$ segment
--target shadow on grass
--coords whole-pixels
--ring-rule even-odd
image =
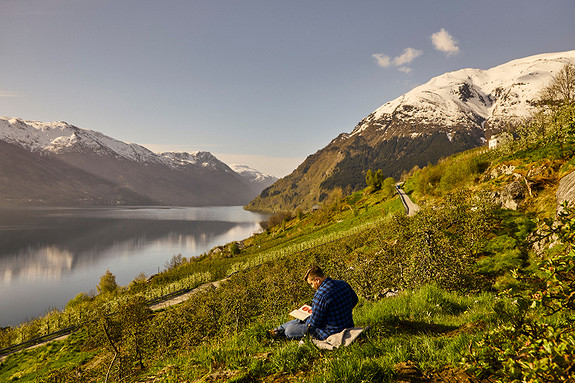
[[[392,323],[388,323],[387,330],[392,333],[395,333],[411,335],[420,335],[424,334],[431,335],[445,335],[449,333],[459,329],[459,326],[454,326],[416,321],[399,320]]]

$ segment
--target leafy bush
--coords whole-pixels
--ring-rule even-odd
[[[67,303],[66,308],[69,309],[84,304],[82,303],[87,303],[93,301],[94,297],[90,296],[84,292],[80,292],[71,300]]]
[[[493,218],[493,206],[484,199],[476,199],[464,193],[450,195],[443,204],[423,209],[414,217],[395,216],[393,224],[387,229],[393,243],[381,250],[387,253],[384,269],[389,268],[386,274],[396,276],[395,283],[404,288],[414,288],[431,283],[436,283],[445,288],[457,290],[476,287],[479,282],[473,270],[473,266],[478,256],[482,253],[492,226]]]
[[[534,221],[529,217],[518,211],[504,210],[498,209],[495,213],[497,218],[496,223],[492,230],[496,236],[490,238],[484,249],[484,253],[477,263],[477,271],[489,278],[494,279],[494,287],[499,290],[514,286],[518,283],[511,274],[511,270],[527,267],[530,238],[534,231],[535,227]]]
[[[539,382],[570,382],[575,374],[575,283],[575,210],[570,208],[563,211],[558,223],[546,222],[547,226],[543,232],[550,232],[565,245],[564,251],[539,261],[537,265],[538,274],[516,272],[516,276],[526,288],[504,291],[502,298],[495,306],[495,310],[501,319],[501,324],[493,330],[479,343],[477,348],[464,360],[469,367],[484,375],[494,374],[504,382],[528,381]]]
[[[128,288],[129,292],[136,294],[144,291],[148,288],[147,278],[144,273],[140,273],[139,275],[135,277],[133,281],[129,284]]]
[[[282,211],[272,215],[267,221],[265,226],[268,231],[272,228],[279,225],[284,224],[291,219],[292,219],[292,213],[288,211]]]

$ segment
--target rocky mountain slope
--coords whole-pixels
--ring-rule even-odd
[[[398,179],[402,174],[416,166],[424,166],[454,153],[485,144],[487,139],[493,134],[528,117],[533,109],[533,102],[539,93],[567,63],[575,64],[575,51],[537,55],[512,61],[487,70],[475,69],[464,69],[444,74],[383,105],[358,123],[351,133],[342,133],[325,147],[309,157],[291,174],[279,180],[247,205],[248,209],[275,211],[299,208],[306,209],[317,203],[321,203],[333,188],[341,187],[348,192],[365,186],[365,172],[369,169],[382,169],[385,175]]]
[[[257,195],[247,181],[229,167],[208,152],[184,153],[154,153],[139,145],[125,143],[91,130],[82,129],[64,122],[47,123],[10,118],[0,118],[0,201],[0,205],[60,205],[65,206],[88,205],[168,205],[191,206],[222,205],[243,205]]]

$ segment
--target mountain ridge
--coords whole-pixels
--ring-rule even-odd
[[[250,179],[242,176],[208,152],[176,152],[154,153],[141,145],[122,142],[99,132],[80,128],[62,121],[54,122],[29,121],[17,118],[0,117],[0,142],[4,148],[4,153],[11,152],[13,156],[4,155],[0,178],[4,181],[0,189],[0,205],[112,205],[123,204],[200,206],[217,205],[243,205],[260,193]]]

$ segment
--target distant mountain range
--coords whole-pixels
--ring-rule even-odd
[[[206,206],[215,205],[244,205],[275,181],[275,178],[243,166],[238,173],[208,152],[182,153],[174,152],[154,153],[140,145],[124,143],[98,132],[79,128],[64,122],[48,122],[26,121],[21,119],[0,117],[0,206],[45,205],[72,206],[139,205]]]
[[[421,167],[457,152],[483,145],[491,135],[529,116],[533,109],[532,102],[538,94],[567,63],[575,64],[575,51],[543,54],[512,61],[487,70],[475,69],[464,69],[444,74],[383,105],[358,123],[351,133],[342,133],[325,147],[309,157],[291,174],[279,180],[246,206],[247,209],[274,211],[300,208],[306,209],[322,201],[335,187],[341,187],[347,192],[365,187],[365,172],[369,169],[382,169],[385,175],[398,179],[402,174],[416,166]]]

